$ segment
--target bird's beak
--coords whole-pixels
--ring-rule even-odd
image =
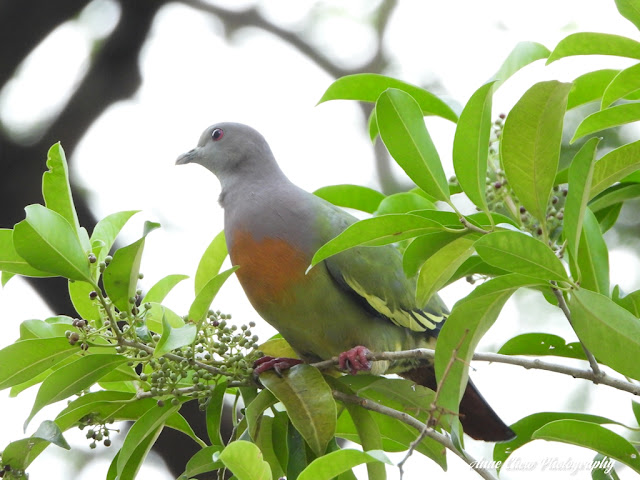
[[[193,149],[188,152],[181,154],[177,159],[175,163],[177,165],[182,165],[190,163],[193,161],[196,151],[196,149]]]

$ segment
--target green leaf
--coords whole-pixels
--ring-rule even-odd
[[[498,88],[503,83],[514,74],[521,69],[537,60],[548,58],[550,52],[546,47],[538,43],[525,41],[526,42],[519,42],[510,53],[497,72],[493,75],[492,79],[494,79],[498,82],[494,85],[494,90]]]
[[[214,461],[220,460],[233,472],[235,477],[239,480],[271,480],[272,478],[270,467],[268,463],[264,461],[260,449],[254,444],[247,441],[240,440],[229,443],[220,454],[213,457]]]
[[[336,421],[336,404],[329,387],[320,372],[311,366],[300,364],[284,372],[283,377],[279,377],[273,372],[266,372],[259,377],[265,387],[271,391],[286,408],[291,422],[304,438],[311,449],[317,456],[321,456],[325,451],[329,442],[335,433]]]
[[[153,406],[133,424],[129,430],[122,446],[118,454],[117,467],[118,477],[123,472],[127,464],[136,451],[137,447],[149,436],[162,429],[168,417],[177,412],[181,406],[175,406],[168,402],[163,406]]]
[[[55,276],[55,274],[42,271],[33,267],[16,252],[13,242],[13,229],[0,229],[0,270],[4,273],[8,273],[18,274],[26,276],[39,277],[48,277]],[[3,286],[7,283],[4,281]]]
[[[378,99],[376,105],[377,119],[381,137],[387,148],[395,160],[418,186],[438,200],[449,202],[449,187],[437,151],[425,126],[423,117],[418,104],[409,94],[397,89],[390,89],[383,92]]]
[[[224,283],[240,266],[235,266],[211,278],[205,286],[199,291],[189,310],[189,318],[194,321],[197,322],[204,320],[213,301],[218,292]]]
[[[436,207],[434,203],[422,196],[412,192],[402,192],[390,195],[380,202],[378,208],[374,214],[378,216],[387,214],[398,213],[404,213],[416,210],[431,209],[435,209]]]
[[[548,81],[535,84],[525,93],[513,108],[506,119],[500,144],[500,155],[508,181],[523,206],[536,218],[540,221],[546,239],[546,210],[558,167],[564,117],[568,93],[571,85],[554,81]]]
[[[546,356],[550,355],[569,358],[586,359],[584,352],[579,342],[574,342],[567,344],[564,339],[556,335],[545,333],[525,333],[509,339],[497,352],[505,355],[523,355]]]
[[[601,453],[619,461],[640,474],[640,460],[637,449],[625,438],[602,426],[589,422],[571,419],[552,421],[533,433],[532,438],[558,441],[588,448]]]
[[[13,233],[13,243],[18,255],[23,258],[34,268],[71,279],[92,282],[88,258],[76,233],[71,226],[61,215],[40,205],[35,204],[25,207],[26,219],[15,225]]]
[[[330,480],[340,474],[347,471],[360,464],[372,462],[379,462],[394,465],[386,456],[382,450],[373,450],[365,452],[349,449],[344,449],[335,451],[316,459],[307,466],[301,473],[297,480]]]
[[[370,246],[383,245],[396,242],[428,233],[442,230],[443,226],[435,221],[413,214],[390,214],[359,221],[348,227],[339,235],[321,247],[315,254],[311,262],[312,266],[331,256],[348,249],[359,245]]]
[[[628,175],[640,169],[640,140],[632,143],[619,147],[607,153],[595,163],[591,188],[591,199],[613,184],[621,180]]]
[[[161,337],[155,348],[153,356],[155,357],[159,357],[181,347],[192,344],[195,340],[197,332],[197,327],[193,324],[185,324],[178,328],[173,328],[165,315],[162,320],[163,328]]]
[[[227,249],[224,231],[220,231],[214,238],[202,256],[197,269],[194,281],[196,296],[200,292],[209,281],[218,274],[221,267],[228,254]]]
[[[601,98],[608,87],[610,83],[619,72],[620,70],[606,69],[589,72],[578,77],[574,80],[568,96],[567,109],[568,110]]]
[[[500,231],[485,235],[475,242],[475,248],[482,259],[490,264],[503,269],[542,280],[568,281],[568,277],[563,265],[552,250],[541,241],[525,234],[513,231]]]
[[[579,125],[570,143],[572,143],[579,138],[602,130],[633,122],[640,120],[640,104],[636,103],[627,103],[607,108],[603,110],[595,112],[585,118]]]
[[[163,301],[168,293],[181,281],[190,278],[186,275],[176,274],[166,276],[154,284],[145,295],[143,299],[144,303],[150,302],[159,303]]]
[[[180,478],[191,478],[201,474],[217,470],[223,467],[223,463],[219,461],[215,462],[211,459],[214,454],[223,450],[225,444],[213,444],[213,445],[205,447],[197,451],[188,461],[184,472]]]
[[[221,435],[221,421],[224,404],[224,397],[227,387],[227,381],[225,377],[221,377],[212,391],[210,399],[207,405],[206,414],[206,426],[209,439],[212,444],[224,445],[224,442]]]
[[[567,242],[567,249],[574,258],[577,258],[583,219],[584,215],[590,195],[590,189],[592,180],[596,149],[600,140],[596,138],[592,138],[587,141],[575,155],[569,168],[569,184],[568,193],[566,198],[563,227],[563,234]]]
[[[391,88],[401,90],[409,94],[416,99],[423,115],[435,115],[456,122],[457,116],[450,106],[433,94],[421,88],[396,79],[377,74],[364,73],[344,76],[338,79],[329,87],[317,104],[330,100],[342,99],[375,102],[383,91]]]
[[[536,280],[516,274],[508,274],[488,281],[478,287],[469,295],[456,303],[442,329],[437,340],[435,359],[435,368],[439,386],[438,391],[437,405],[453,413],[458,412],[460,400],[466,388],[470,361],[478,342],[495,321],[506,301],[517,289],[538,284]],[[452,429],[456,428],[457,418],[452,415]],[[454,354],[457,361],[450,363]],[[446,378],[443,374],[448,369]]]
[[[570,264],[573,278],[580,278],[580,287],[609,296],[609,271],[608,250],[605,242],[597,219],[588,208],[585,213],[582,232],[580,239],[579,250],[577,257],[572,257],[572,261]]]
[[[599,360],[622,374],[640,380],[640,365],[636,360],[640,354],[640,321],[626,309],[616,304],[609,298],[601,294],[584,289],[572,291],[569,302],[573,327],[581,341],[595,356]]]
[[[453,146],[453,163],[457,178],[460,185],[471,201],[479,208],[485,212],[489,210],[485,196],[486,184],[488,149],[492,122],[492,93],[496,84],[494,81],[482,86],[472,95],[462,112],[456,128]]]
[[[62,216],[73,228],[79,236],[80,228],[69,182],[69,175],[65,152],[58,141],[49,149],[46,164],[49,170],[43,174],[42,183],[42,191],[46,207]]]
[[[89,283],[81,281],[69,281],[68,284],[69,297],[71,300],[76,311],[81,318],[88,320],[100,320],[102,316],[98,304],[98,300],[92,300],[89,296],[90,292],[95,291],[96,287]]]
[[[45,406],[66,398],[88,388],[119,365],[128,361],[128,358],[113,354],[93,354],[83,356],[53,372],[44,380],[38,392],[32,409],[24,425],[25,429],[33,417]]]
[[[90,241],[92,245],[102,242],[102,245],[98,251],[94,246],[94,252],[98,259],[98,263],[103,261],[108,254],[115,241],[118,234],[129,219],[140,210],[132,210],[118,212],[111,214],[99,221],[96,225],[92,233]]]
[[[509,427],[516,433],[516,437],[511,441],[494,444],[493,461],[500,462],[502,467],[508,458],[512,454],[519,448],[525,445],[533,440],[533,434],[540,428],[549,423],[560,420],[579,420],[594,423],[607,423],[616,424],[618,423],[605,417],[579,413],[559,412],[538,412],[523,418],[514,423]]]
[[[376,211],[380,203],[385,197],[382,193],[366,187],[355,185],[343,184],[323,187],[313,192],[317,196],[326,200],[333,204],[341,207],[350,208],[366,212],[371,214]]]
[[[616,5],[619,13],[640,29],[640,2],[637,0],[615,0]]]
[[[147,226],[150,222],[145,222],[145,232],[142,237],[130,245],[120,248],[114,253],[113,258],[105,270],[103,276],[104,287],[113,304],[121,311],[129,311],[132,306],[128,299],[135,297],[139,277],[140,265],[145,243],[146,235],[153,229],[147,230]]]
[[[589,204],[589,209],[593,212],[597,214],[599,211],[634,198],[640,197],[640,183],[620,183],[608,188],[595,197]]]
[[[245,411],[245,417],[247,421],[247,427],[250,437],[255,441],[257,438],[261,423],[264,411],[274,405],[278,402],[277,398],[268,390],[264,389],[246,406]]]
[[[578,55],[606,55],[619,56],[640,59],[640,43],[627,37],[612,34],[588,32],[580,32],[569,35],[561,40],[550,55],[547,61],[547,65],[561,58]]]
[[[429,300],[447,283],[449,279],[462,263],[474,253],[474,242],[477,237],[472,235],[466,235],[456,239],[444,246],[427,259],[421,267],[417,282],[416,297],[416,305],[426,305]]]
[[[168,308],[158,303],[151,302],[150,307],[147,311],[145,318],[145,323],[148,329],[159,334],[162,334],[164,330],[163,322],[168,322],[171,327],[176,329],[183,327],[185,323],[182,317]]]
[[[27,381],[52,367],[64,359],[78,352],[78,347],[71,346],[65,337],[58,337],[54,338],[36,338],[24,340],[14,343],[0,350],[0,389],[4,389]]]
[[[619,72],[607,85],[602,96],[601,108],[603,109],[609,106],[616,101],[640,89],[640,62]]]

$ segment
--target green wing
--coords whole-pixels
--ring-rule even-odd
[[[395,324],[417,332],[428,332],[436,336],[448,314],[448,310],[438,295],[434,295],[426,306],[417,305],[415,300],[416,278],[407,278],[402,268],[402,256],[398,249],[391,245],[379,247],[358,247],[352,248],[325,260],[328,270],[336,282],[344,289],[355,295],[365,308],[372,310],[379,315],[385,317]]]

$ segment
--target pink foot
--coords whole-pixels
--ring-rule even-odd
[[[254,362],[254,375],[258,376],[262,373],[269,370],[274,370],[277,375],[281,377],[282,375],[282,371],[304,362],[302,360],[283,357],[279,357],[275,358],[270,356],[264,356]]]
[[[357,346],[345,352],[344,352],[339,355],[339,365],[340,369],[347,370],[352,374],[356,374],[361,370],[367,371],[371,369],[371,363],[366,356],[371,352],[365,346]]]

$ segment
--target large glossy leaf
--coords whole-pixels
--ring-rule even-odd
[[[550,248],[539,240],[525,234],[513,231],[501,231],[485,235],[475,242],[475,248],[482,259],[490,264],[503,269],[542,280],[568,281],[568,277],[563,265]]]
[[[494,87],[494,91],[505,81],[522,68],[532,63],[537,60],[543,59],[548,57],[550,52],[546,47],[538,43],[525,41],[526,42],[519,42],[510,53],[493,77],[497,82]]]
[[[87,255],[81,244],[77,233],[69,223],[59,214],[38,204],[25,207],[26,219],[15,225],[13,233],[13,243],[18,255],[23,258],[34,268],[71,279],[92,282],[92,278]]]
[[[375,102],[383,91],[392,88],[406,92],[416,99],[423,115],[436,115],[454,122],[457,120],[457,116],[450,106],[433,94],[421,88],[396,79],[377,74],[365,73],[344,76],[335,81],[327,90],[318,103],[322,103],[329,100],[341,99],[358,100],[370,102]]]
[[[5,274],[18,274],[26,276],[39,277],[48,277],[55,276],[55,274],[39,270],[30,265],[26,260],[21,257],[15,249],[13,243],[13,229],[0,229],[0,270]]]
[[[567,111],[578,106],[600,99],[610,83],[619,72],[620,70],[606,69],[589,72],[578,77],[573,82],[568,96],[567,107]]]
[[[158,429],[162,429],[168,417],[177,412],[181,406],[175,406],[168,401],[164,406],[154,406],[148,409],[131,427],[118,454],[117,466],[118,476],[122,473],[130,459],[135,453],[138,446],[148,437],[155,434]]]
[[[605,417],[580,413],[562,412],[538,412],[523,418],[510,426],[512,430],[516,433],[516,437],[511,441],[495,444],[493,452],[493,460],[499,462],[503,465],[510,455],[512,455],[515,451],[533,440],[533,434],[545,425],[552,422],[560,420],[579,420],[594,423],[615,424],[618,423]]]
[[[366,212],[371,214],[376,211],[380,203],[385,197],[383,194],[370,188],[357,185],[344,184],[340,185],[325,186],[313,192],[315,195],[326,200],[335,205],[342,207],[350,208]]]
[[[627,103],[607,108],[593,113],[585,118],[579,125],[570,143],[582,137],[602,130],[633,122],[640,120],[640,104],[636,103]]]
[[[640,169],[640,141],[637,141],[617,148],[607,153],[595,163],[590,193],[591,199],[610,186],[632,173]]]
[[[442,201],[449,202],[449,189],[446,177],[436,149],[426,128],[419,105],[410,95],[403,91],[396,89],[389,89],[380,94],[376,104],[377,120],[381,138],[392,156],[414,182],[427,193]]]
[[[128,361],[127,357],[111,354],[94,354],[83,356],[53,372],[44,380],[38,392],[32,409],[25,423],[25,428],[36,413],[45,406],[68,397],[90,387],[102,377],[123,363]]]
[[[240,266],[235,266],[218,274],[209,280],[205,286],[199,292],[191,305],[189,312],[189,318],[196,322],[200,322],[205,318],[213,300],[224,283]]]
[[[620,14],[626,18],[638,28],[640,29],[640,2],[637,0],[615,0],[616,5]]]
[[[524,207],[540,222],[546,237],[546,210],[558,167],[563,123],[568,93],[571,85],[554,81],[537,83],[525,93],[513,108],[506,119],[500,144],[500,154],[507,178],[511,187]]]
[[[339,235],[321,247],[315,254],[312,260],[312,265],[316,265],[323,260],[340,252],[359,245],[369,246],[382,245],[396,242],[421,235],[442,230],[443,226],[436,221],[413,214],[389,214],[360,221],[350,226]]]
[[[614,102],[640,89],[640,62],[619,72],[610,82],[607,86],[602,96],[601,108],[603,109],[610,106]]]
[[[506,301],[517,289],[537,284],[537,280],[515,274],[508,274],[491,280],[479,286],[469,295],[455,304],[438,337],[435,358],[435,368],[439,386],[438,393],[437,405],[455,414],[459,408],[459,403],[467,385],[469,364],[474,351],[479,341],[495,321]],[[456,429],[457,417],[451,416],[452,429]],[[451,359],[455,354],[455,360]]]
[[[578,248],[584,215],[590,195],[594,164],[596,150],[599,142],[598,138],[592,138],[586,142],[576,154],[573,159],[569,168],[569,187],[565,205],[564,221],[563,226],[563,234],[567,242],[567,249],[575,258],[578,253]]]
[[[20,341],[9,345],[0,351],[0,389],[7,388],[27,381],[45,371],[64,359],[78,352],[78,347],[71,346],[67,338],[63,337],[55,337],[53,338],[34,338]]]
[[[462,263],[470,257],[474,252],[474,244],[476,237],[472,235],[467,235],[456,239],[445,245],[426,260],[422,266],[417,280],[416,299],[416,305],[426,305],[430,298],[446,285],[449,279]]]
[[[147,234],[159,225],[145,222],[145,232],[143,236],[133,243],[125,247],[120,248],[114,253],[113,258],[104,272],[103,277],[104,288],[114,305],[121,311],[129,311],[132,306],[129,299],[134,298],[139,278],[141,260]]]
[[[605,33],[584,32],[580,32],[569,35],[561,40],[549,56],[547,63],[548,64],[561,58],[578,55],[609,55],[626,57],[640,59],[640,43],[628,37]]]
[[[168,293],[181,281],[190,278],[186,275],[176,274],[172,274],[163,278],[154,284],[148,291],[143,298],[143,302],[153,302],[158,303],[162,302]]]
[[[219,460],[223,462],[227,468],[232,471],[235,477],[239,480],[272,480],[271,470],[268,463],[263,460],[263,456],[258,447],[254,444],[247,441],[239,440],[229,443],[219,455],[214,454],[213,458],[214,462]]]
[[[49,149],[46,163],[49,170],[43,174],[42,183],[42,191],[46,207],[54,211],[59,214],[72,226],[75,231],[79,233],[80,227],[73,200],[69,180],[69,175],[65,152],[58,141]]]
[[[96,225],[91,236],[91,241],[92,245],[102,245],[98,248],[94,247],[94,253],[98,257],[98,262],[102,262],[109,252],[114,243],[117,236],[126,223],[138,210],[118,212],[111,214],[100,220]]]
[[[571,267],[572,277],[580,279],[580,286],[582,287],[608,296],[609,292],[609,269],[608,250],[605,242],[597,218],[588,208],[585,213],[582,231],[580,238],[579,249],[579,253],[576,257],[572,257]]]
[[[572,291],[569,302],[573,328],[582,342],[595,356],[598,360],[608,365],[624,375],[640,380],[640,364],[636,361],[640,353],[640,321],[626,309],[620,306],[604,295],[584,289]]]
[[[363,463],[378,462],[394,465],[381,450],[373,450],[365,452],[349,449],[335,451],[316,459],[307,466],[301,473],[297,480],[330,480],[342,473],[349,470],[354,467]]]
[[[330,388],[319,371],[311,366],[302,364],[295,366],[284,373],[282,377],[278,377],[274,372],[266,372],[259,377],[265,387],[271,391],[286,408],[292,423],[300,433],[314,453],[319,456],[324,453],[330,440],[335,435],[336,421],[336,405]]]
[[[566,419],[550,422],[533,433],[532,438],[563,442],[591,449],[623,463],[640,474],[640,460],[636,447],[623,437],[612,431],[597,424],[585,421],[572,419]]]
[[[556,335],[545,333],[525,333],[512,338],[502,345],[497,353],[508,355],[524,355],[545,356],[550,355],[570,358],[587,359],[579,342],[574,342],[567,344],[563,338]]]
[[[200,259],[194,280],[195,294],[197,295],[211,279],[217,275],[224,261],[228,255],[224,231],[220,231],[214,238]]]
[[[483,211],[488,211],[488,207],[485,194],[486,186],[487,164],[489,142],[492,120],[492,94],[495,83],[491,82],[480,87],[471,97],[461,113],[455,132],[453,148],[453,163],[458,181],[463,190],[474,204]]]

